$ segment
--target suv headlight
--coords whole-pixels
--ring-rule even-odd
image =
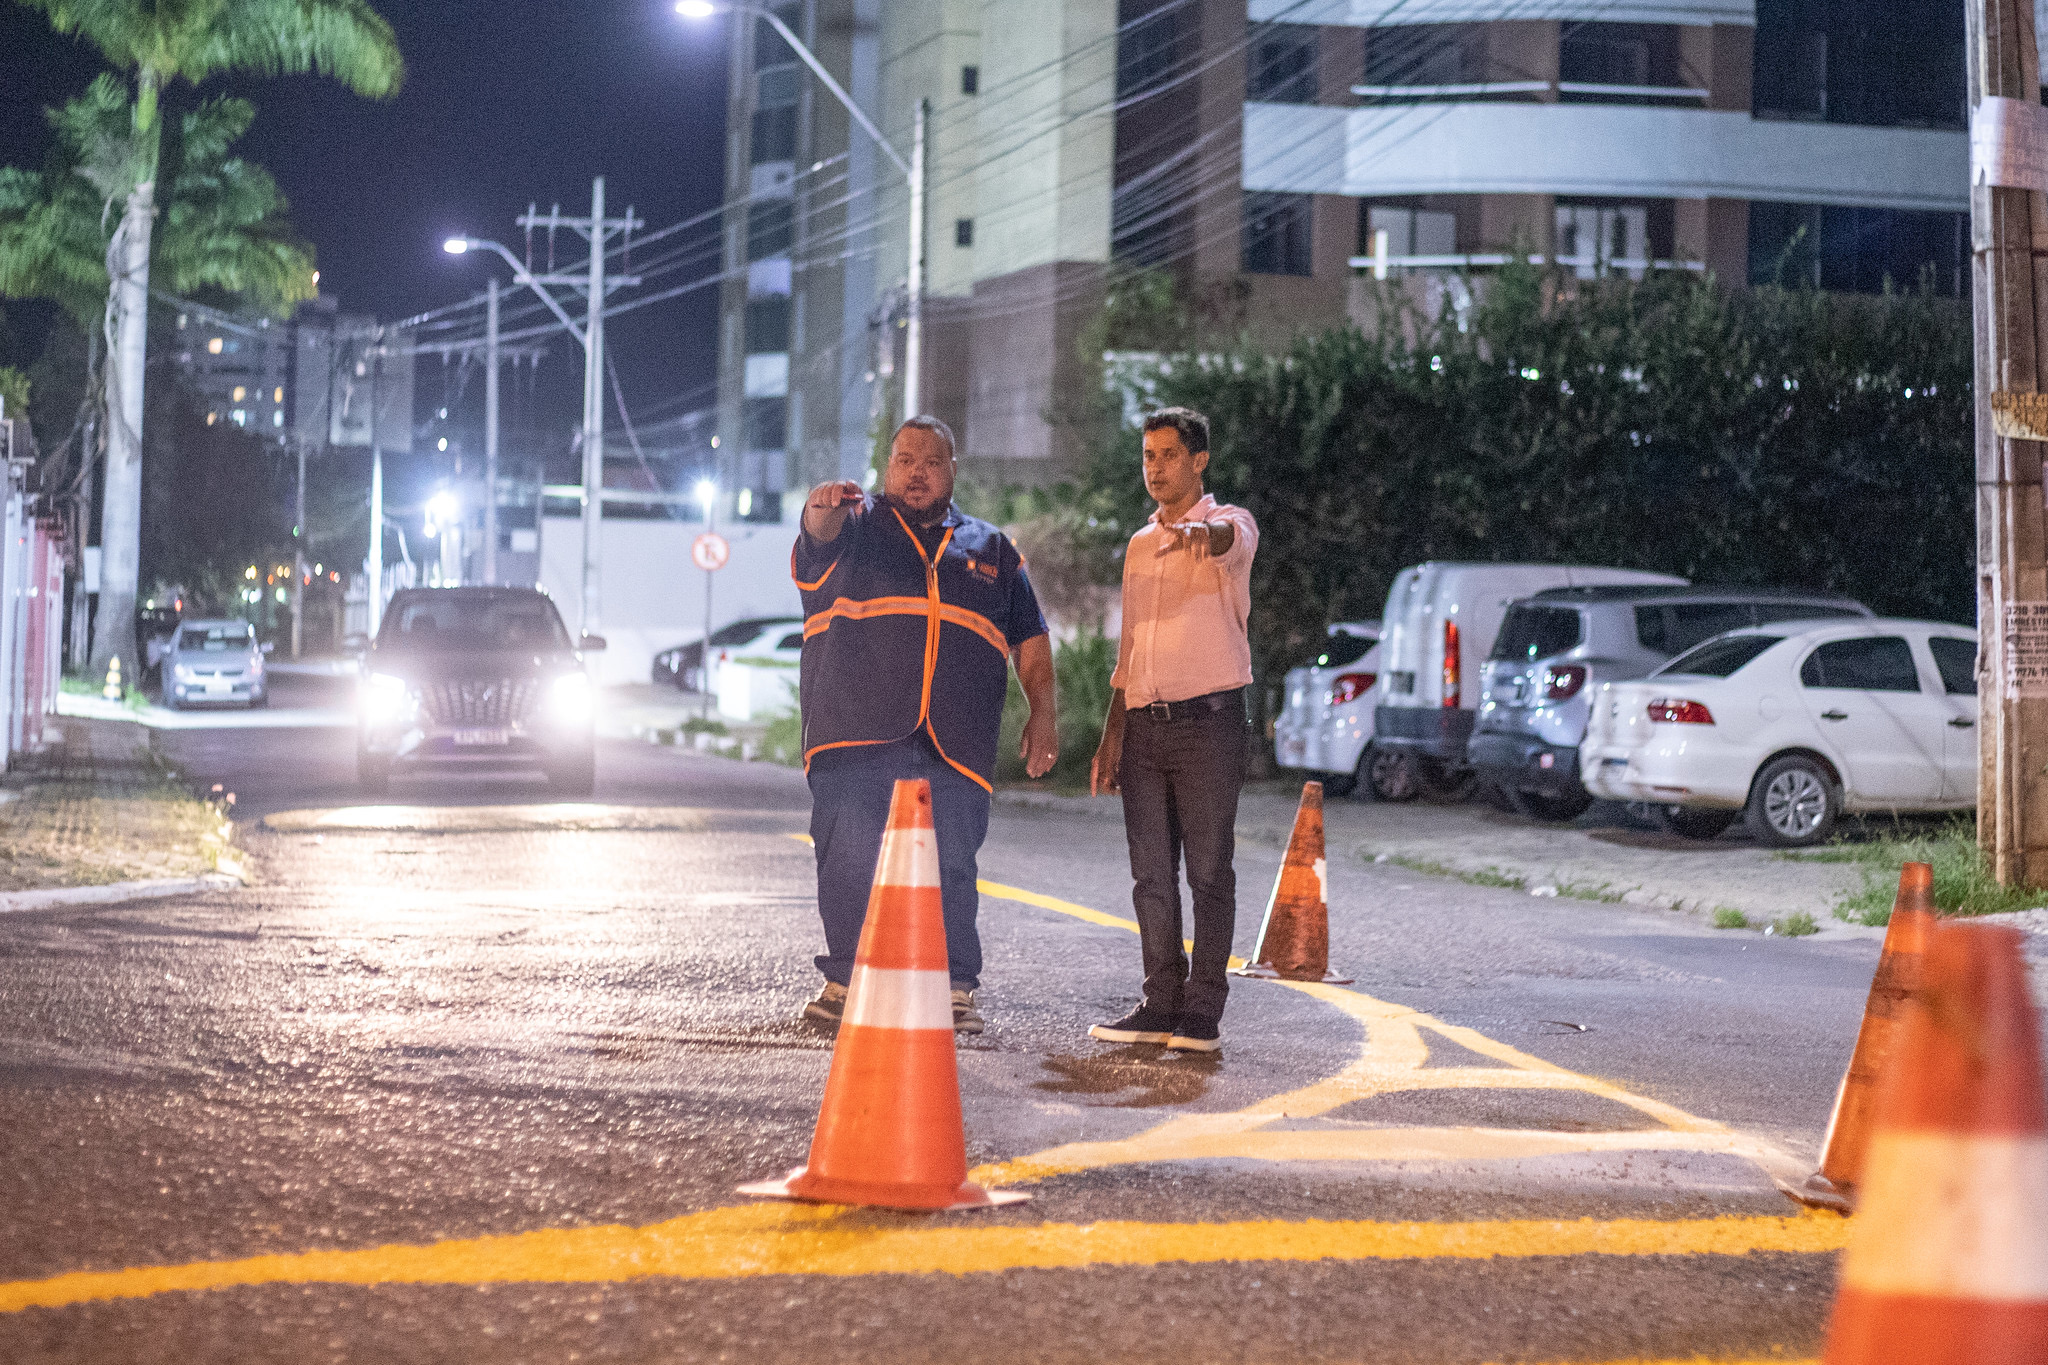
[[[549,718],[559,724],[578,724],[588,722],[594,713],[594,690],[587,676],[579,671],[559,675],[549,684],[547,706]]]
[[[358,691],[359,707],[365,719],[373,723],[389,723],[401,719],[406,711],[410,700],[410,688],[406,680],[392,675],[372,674],[364,679]]]
[[[194,670],[189,666],[182,663],[174,663],[172,669],[173,677],[180,681],[191,681],[196,675]]]

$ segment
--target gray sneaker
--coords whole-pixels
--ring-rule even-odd
[[[806,1004],[800,1017],[805,1020],[838,1026],[842,1020],[848,993],[847,987],[831,981],[827,981],[816,999]]]
[[[955,988],[950,992],[953,1016],[953,1027],[956,1032],[978,1034],[984,1030],[985,1022],[976,1007],[973,990]]]

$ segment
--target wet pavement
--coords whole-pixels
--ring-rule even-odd
[[[1000,806],[983,859],[986,1033],[959,1045],[969,1161],[1031,1202],[981,1213],[912,1215],[746,1202],[733,1189],[802,1162],[830,1058],[830,1038],[795,1018],[817,981],[802,775],[656,746],[606,742],[592,802],[558,803],[537,778],[400,779],[371,804],[355,793],[347,731],[274,725],[160,731],[155,743],[189,783],[230,786],[253,885],[166,900],[0,917],[0,1361],[1586,1361],[1815,1356],[1845,1223],[1796,1209],[1770,1180],[1809,1167],[1875,961],[1875,943],[1721,936],[1669,911],[1532,897],[1348,859],[1331,861],[1332,957],[1351,987],[1236,982],[1218,1058],[1093,1044],[1085,1028],[1128,1007],[1138,974],[1120,827],[1090,813]],[[1247,951],[1280,854],[1263,844],[1240,847],[1240,952]],[[295,680],[278,707],[333,705],[324,680]]]

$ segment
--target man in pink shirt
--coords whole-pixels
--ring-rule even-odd
[[[1123,1019],[1090,1028],[1091,1037],[1118,1043],[1155,1043],[1196,1053],[1218,1051],[1235,919],[1234,822],[1245,767],[1247,736],[1246,689],[1252,679],[1247,627],[1250,570],[1259,533],[1251,513],[1206,495],[1202,478],[1209,460],[1208,422],[1192,409],[1168,408],[1150,414],[1143,421],[1143,478],[1159,507],[1126,548],[1122,592],[1122,627],[1111,702],[1091,774],[1091,791],[1121,791],[1145,974],[1142,1004]],[[1193,899],[1193,962],[1184,951],[1179,874],[1183,850]]]

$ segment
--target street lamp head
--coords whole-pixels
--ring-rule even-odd
[[[471,244],[469,239],[465,237],[452,237],[445,240],[443,246],[444,251],[452,255],[460,255],[466,253],[469,249]]]
[[[699,479],[694,490],[698,501],[708,510],[716,500],[717,488],[716,482],[708,478]]]
[[[676,12],[683,17],[694,20],[700,20],[709,18],[716,14],[719,7],[709,0],[678,0],[674,7]]]

